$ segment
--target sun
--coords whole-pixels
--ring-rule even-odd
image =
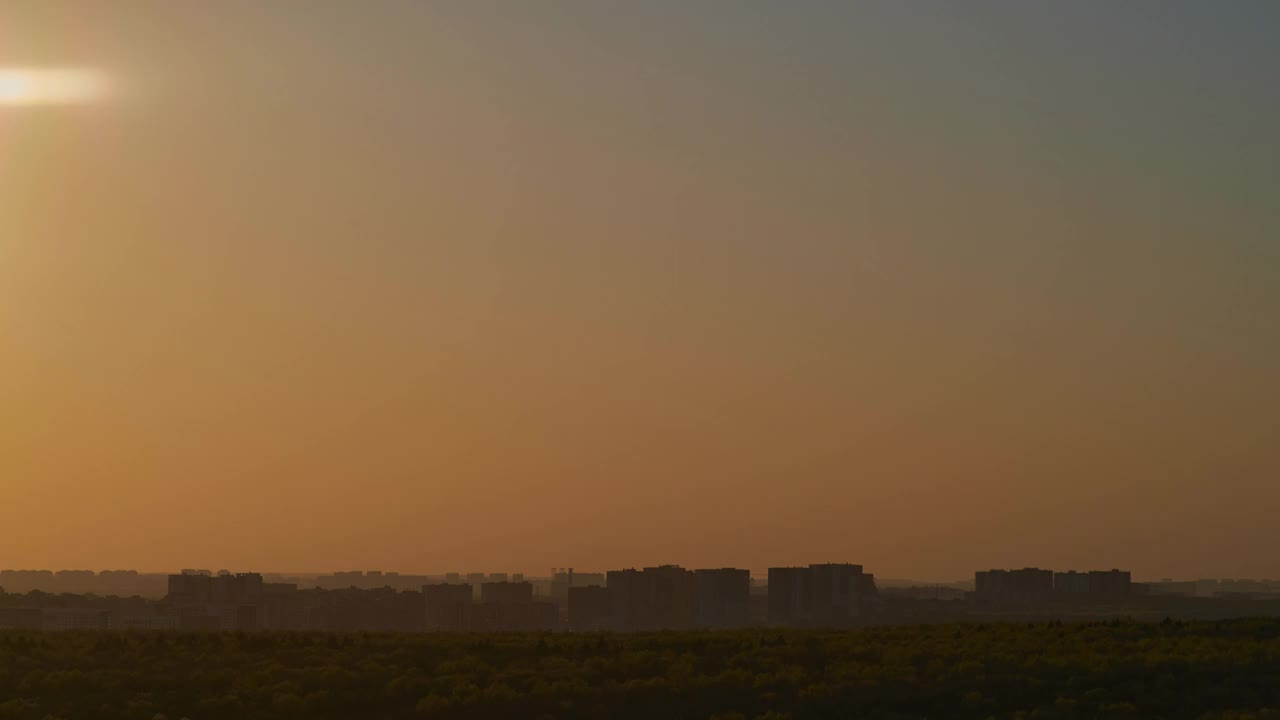
[[[0,103],[18,103],[29,92],[29,81],[19,73],[0,71]]]
[[[0,106],[62,105],[91,103],[105,98],[108,93],[109,85],[106,74],[100,70],[79,68],[0,68]]]

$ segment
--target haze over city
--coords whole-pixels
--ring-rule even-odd
[[[1280,242],[1280,48],[1276,2],[703,2],[219,2],[0,0],[0,568],[338,570],[541,572],[568,565],[599,570],[673,562],[700,568],[860,562],[883,577],[959,581],[984,568],[1132,569],[1136,578],[1280,578]]]

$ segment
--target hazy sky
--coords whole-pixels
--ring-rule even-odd
[[[1131,568],[1137,577],[1280,576],[1280,5],[1273,1],[1036,1],[326,1],[0,0],[0,69],[63,69],[109,79],[108,95],[88,102],[0,104],[0,567],[479,570],[597,569],[664,562],[745,567],[852,560],[885,577],[961,578],[982,567]]]

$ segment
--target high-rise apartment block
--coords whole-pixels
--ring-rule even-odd
[[[877,594],[873,577],[864,573],[861,565],[847,564],[816,564],[805,567],[781,567],[769,569],[768,605],[768,619],[771,624],[826,627],[836,627],[848,624],[861,616],[866,599]]]

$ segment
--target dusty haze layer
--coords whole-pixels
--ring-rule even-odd
[[[75,104],[8,103],[0,118],[0,567],[541,569],[678,562],[693,566],[855,561],[882,575],[949,578],[990,566],[1127,567],[1140,576],[1279,576],[1280,148],[1280,13],[1273,2],[918,2],[495,2],[121,3],[0,0],[0,67],[89,69],[112,79],[111,95]]]

